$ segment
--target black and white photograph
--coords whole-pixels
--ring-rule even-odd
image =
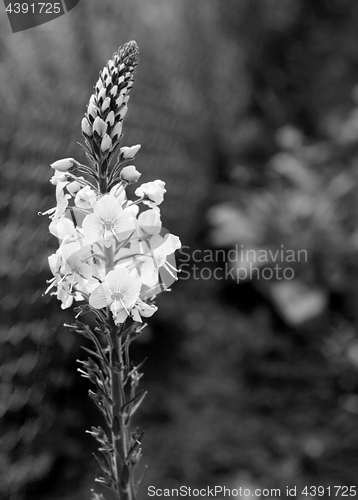
[[[352,500],[358,496],[358,2],[354,0],[0,0],[0,500],[150,500],[167,499],[316,500]]]

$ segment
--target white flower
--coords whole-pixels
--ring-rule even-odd
[[[75,205],[80,208],[87,209],[88,209],[92,208],[95,203],[96,199],[96,193],[88,186],[86,186],[79,191],[78,191],[75,197]]]
[[[145,233],[143,234],[148,234],[152,235],[160,233],[162,225],[159,208],[155,207],[155,208],[147,210],[141,213],[138,217],[138,225],[140,230],[140,234]]]
[[[86,216],[82,225],[85,237],[88,243],[96,242],[105,239],[104,244],[108,247],[112,245],[110,238],[113,235],[118,241],[122,241],[129,236],[129,232],[135,229],[133,218],[130,212],[123,210],[114,196],[109,194],[100,198],[94,206],[94,213]]]
[[[142,321],[141,317],[151,317],[158,309],[158,307],[153,304],[151,305],[146,303],[140,299],[138,299],[133,309],[131,314],[134,320],[139,322],[143,322]]]
[[[167,286],[177,280],[177,270],[173,264],[169,261],[172,260],[175,264],[174,255],[172,259],[168,257],[173,255],[175,251],[181,247],[181,243],[178,237],[168,233],[164,238],[158,234],[152,236],[147,242],[148,247],[145,252],[144,251],[140,262],[135,266],[131,266],[131,273],[139,279],[142,283],[150,288],[154,287],[158,284],[160,269],[163,268],[169,274],[170,278],[163,275],[162,277],[165,284]]]
[[[96,309],[100,309],[108,306],[112,312],[114,320],[116,324],[123,323],[130,314],[139,298],[141,286],[140,282],[131,276],[129,272],[125,269],[116,269],[108,273],[103,283],[92,292],[89,298],[89,304]]]
[[[81,248],[80,244],[76,243],[69,243],[61,247],[65,272],[72,277],[72,281],[73,285],[77,283],[81,286],[84,280],[90,280],[92,277],[92,270],[89,264],[82,262],[80,252],[81,254]]]
[[[55,170],[55,172],[53,176],[52,176],[50,180],[51,184],[56,185],[60,182],[65,182],[67,179],[69,175],[67,172],[61,172],[57,170]]]
[[[60,181],[56,185],[56,196],[57,206],[46,211],[41,214],[44,215],[49,215],[52,220],[58,220],[62,217],[65,212],[68,205],[68,201],[72,195],[64,193],[64,188],[68,185],[68,181],[64,182]]]
[[[150,206],[159,205],[163,202],[164,198],[164,194],[166,191],[165,186],[165,182],[158,180],[142,184],[139,188],[137,188],[135,192],[136,196],[140,197],[144,197],[145,199],[144,203]]]
[[[50,166],[54,169],[61,172],[67,172],[74,167],[77,163],[73,158],[64,158],[66,159],[59,160],[51,164]]]
[[[120,179],[129,183],[133,183],[138,181],[142,174],[137,170],[135,166],[131,165],[123,168],[121,172],[120,173]]]
[[[50,232],[60,240],[68,239],[77,237],[76,229],[73,222],[69,219],[63,216],[61,218],[54,220],[50,223],[49,228]]]
[[[73,181],[69,183],[66,188],[69,193],[73,196],[83,187],[81,183],[77,181]],[[80,177],[80,179],[83,179],[83,177]]]
[[[131,147],[125,147],[120,148],[120,151],[122,155],[123,159],[133,159],[141,147],[142,146],[138,144]]]
[[[58,299],[62,302],[61,307],[62,309],[66,309],[70,307],[73,303],[73,299],[78,300],[83,300],[82,295],[77,292],[72,293],[72,286],[68,279],[68,275],[62,276],[63,272],[63,263],[62,258],[58,250],[56,253],[48,257],[49,264],[51,271],[55,277],[47,281],[50,285],[45,292],[46,295],[53,287],[57,287],[57,290],[51,293],[51,295],[56,295]]]

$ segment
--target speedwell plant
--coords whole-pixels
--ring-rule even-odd
[[[89,431],[100,444],[96,458],[102,473],[95,480],[110,489],[117,500],[136,500],[139,482],[133,473],[140,459],[143,433],[131,429],[131,419],[145,398],[145,391],[137,391],[141,375],[139,366],[134,366],[130,359],[129,345],[142,331],[145,326],[143,321],[156,312],[155,298],[178,278],[173,254],[181,245],[179,238],[162,229],[159,205],[164,201],[165,183],[160,180],[144,183],[135,190],[135,201],[127,198],[127,187],[138,181],[141,175],[132,163],[141,146],[121,147],[123,121],[127,113],[130,90],[133,84],[134,71],[138,61],[138,48],[136,42],[129,42],[118,50],[100,73],[81,125],[84,142],[81,146],[89,163],[84,165],[72,158],[61,159],[51,165],[54,171],[51,182],[56,188],[56,207],[45,212],[51,219],[49,230],[59,241],[59,248],[48,260],[53,275],[46,292],[56,296],[60,300],[62,309],[70,307],[74,301],[79,301],[75,323],[66,326],[91,340],[94,348],[83,347],[90,357],[80,362],[79,372],[94,384],[96,390],[88,392],[104,418],[105,427],[94,427]],[[77,318],[90,312],[96,321],[93,327]],[[102,494],[93,493],[93,500],[105,499]]]

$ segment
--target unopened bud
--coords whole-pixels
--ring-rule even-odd
[[[89,104],[95,105],[96,107],[96,98],[94,94],[92,94],[89,101]]]
[[[110,149],[112,145],[112,141],[109,135],[107,134],[105,134],[102,140],[101,145],[101,151],[104,152],[105,152]]]
[[[106,87],[102,88],[98,94],[98,101],[104,101],[104,100],[106,96],[106,88],[104,88]]]
[[[99,78],[97,82],[95,87],[96,87],[97,92],[99,92],[103,87],[103,83],[101,78]]]
[[[141,173],[137,170],[135,166],[131,165],[123,168],[121,172],[120,171],[120,176],[121,180],[131,183],[137,182],[141,176]]]
[[[88,106],[87,111],[88,115],[90,115],[93,119],[93,121],[96,117],[98,113],[98,109],[96,105],[92,102],[90,101],[89,105]]]
[[[82,132],[88,136],[92,136],[93,132],[92,127],[89,123],[87,119],[88,118],[83,118],[81,124]]]
[[[73,158],[64,158],[66,159],[59,160],[51,164],[50,166],[54,169],[61,172],[67,172],[74,167],[77,163]]]
[[[134,158],[137,153],[141,147],[141,145],[140,144],[129,147],[123,147],[120,149],[123,159],[129,159]]]
[[[118,122],[120,123],[117,123],[112,132],[112,137],[114,141],[118,140],[120,138],[122,130],[123,125],[122,122]]]
[[[125,95],[122,91],[116,99],[116,105],[119,107],[123,104],[125,96]]]
[[[93,124],[93,131],[95,131],[100,137],[104,137],[107,131],[107,124],[98,116],[97,116]]]
[[[118,90],[118,86],[116,85],[111,89],[110,94],[114,97],[116,97]]]
[[[114,126],[115,116],[113,111],[110,111],[107,116],[106,121],[107,125],[110,127]]]
[[[107,96],[104,100],[104,101],[101,108],[102,112],[104,112],[109,108],[111,101],[110,97]]]
[[[126,105],[122,107],[119,112],[119,116],[121,120],[125,117],[128,110],[128,106]]]

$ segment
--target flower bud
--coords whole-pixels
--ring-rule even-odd
[[[107,134],[105,134],[102,140],[101,145],[101,151],[104,152],[105,152],[110,149],[112,145],[112,141],[109,135]]]
[[[98,95],[97,99],[99,103],[104,100],[106,96],[106,92],[107,92],[105,87],[103,88],[102,88],[98,94]]]
[[[137,153],[141,147],[141,145],[140,144],[129,147],[124,147],[120,148],[120,149],[123,159],[129,159],[134,158]]]
[[[114,128],[111,135],[112,135],[113,140],[115,141],[119,139],[121,135],[123,125],[122,122],[118,122]]]
[[[102,105],[101,109],[103,113],[109,108],[111,101],[110,97],[108,95],[104,100],[103,104]]]
[[[74,166],[78,163],[72,158],[64,158],[66,159],[59,160],[51,164],[50,166],[54,169],[61,172],[68,172],[69,170],[74,168]]]
[[[97,82],[95,87],[98,93],[103,87],[103,83],[101,78],[99,78]]]
[[[81,124],[82,132],[88,136],[92,136],[93,132],[92,127],[89,123],[87,119],[88,118],[83,118]]]
[[[92,94],[89,101],[89,104],[91,104],[95,106],[97,106],[96,96],[93,94]]]
[[[116,85],[114,86],[113,87],[110,92],[111,96],[116,97],[118,90],[118,86]]]
[[[117,98],[116,101],[117,108],[118,107],[119,107],[123,104],[125,96],[125,95],[122,91]]]
[[[88,115],[90,115],[93,119],[93,121],[96,117],[98,113],[98,109],[96,105],[92,102],[90,100],[87,110]]]
[[[121,180],[131,183],[137,182],[141,176],[141,173],[137,170],[135,166],[131,165],[123,168],[121,172],[120,171],[120,176]]]
[[[126,116],[128,110],[128,106],[126,105],[124,105],[119,112],[120,113],[116,116],[120,115],[119,116],[121,120]]]
[[[102,137],[106,134],[107,130],[107,124],[98,116],[97,116],[93,124],[93,130],[101,137]]]
[[[110,111],[107,116],[106,121],[106,122],[109,127],[112,127],[114,124],[115,119],[114,112],[112,111]]]

